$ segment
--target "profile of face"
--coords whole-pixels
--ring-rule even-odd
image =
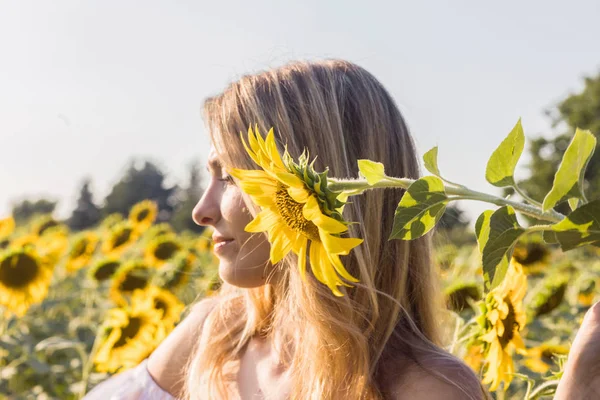
[[[200,225],[213,227],[214,254],[219,258],[219,276],[227,283],[244,288],[252,288],[264,285],[273,267],[269,261],[270,245],[263,233],[249,233],[244,230],[245,226],[253,219],[244,202],[241,189],[235,185],[232,177],[228,176],[214,150],[212,148],[206,165],[210,176],[210,181],[198,203],[194,208],[192,215],[194,221]]]

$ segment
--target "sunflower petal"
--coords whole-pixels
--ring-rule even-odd
[[[264,232],[269,230],[273,225],[277,224],[279,220],[279,216],[271,210],[267,209],[263,209],[259,214],[257,214],[253,221],[252,221],[246,225],[245,230],[247,232]]]

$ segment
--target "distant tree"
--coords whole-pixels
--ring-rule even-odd
[[[441,218],[440,221],[437,225],[438,229],[449,230],[456,228],[462,228],[466,227],[469,223],[469,221],[465,219],[464,211],[456,205],[450,204]]]
[[[555,173],[559,166],[565,151],[573,136],[576,128],[589,129],[600,140],[600,73],[594,78],[585,78],[585,88],[579,93],[570,95],[556,105],[555,109],[548,111],[547,115],[553,120],[553,127],[559,130],[558,135],[550,140],[540,136],[530,141],[529,150],[531,161],[527,166],[530,173],[529,178],[518,184],[533,199],[542,202],[546,194],[551,190]],[[586,197],[591,200],[600,198],[600,141],[598,139],[595,151],[589,162],[584,176]],[[555,207],[556,211],[567,213],[570,209],[565,201]],[[512,190],[505,190],[505,194],[512,193]]]
[[[144,166],[138,170],[132,162],[122,178],[113,186],[110,192],[104,201],[104,206],[102,211],[105,216],[114,213],[119,213],[126,216],[133,205],[140,201],[147,199],[153,200],[157,203],[159,210],[158,221],[164,221],[169,220],[172,214],[177,186],[165,187],[165,182],[166,174],[156,165],[149,161],[145,161]]]
[[[36,215],[41,214],[50,214],[54,212],[57,202],[52,200],[44,199],[32,200],[26,199],[12,204],[12,213],[13,217],[17,223],[24,223]]]
[[[101,220],[101,212],[98,206],[93,201],[93,196],[90,189],[91,180],[87,178],[84,180],[80,190],[79,199],[77,200],[77,204],[70,217],[67,221],[69,227],[74,230],[82,230],[93,226]]]
[[[192,212],[194,207],[197,203],[201,196],[203,191],[201,187],[201,175],[198,160],[194,160],[189,165],[189,180],[185,189],[180,191],[178,204],[171,219],[171,223],[175,230],[179,232],[186,230],[188,230],[199,233],[203,231],[204,227],[196,224],[192,219]]]

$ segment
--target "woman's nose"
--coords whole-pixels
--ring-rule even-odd
[[[220,204],[215,197],[216,193],[209,187],[204,193],[192,211],[192,218],[196,224],[204,226],[214,226],[220,218]]]

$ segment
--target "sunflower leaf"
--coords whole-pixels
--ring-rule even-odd
[[[600,247],[600,199],[586,204],[576,209],[564,219],[556,224],[552,225],[552,231],[555,235],[557,241],[560,245],[562,250],[566,251],[589,244]]]
[[[481,214],[477,221],[475,226],[479,249],[482,255],[483,272],[486,288],[490,290],[499,285],[502,281],[505,275],[511,258],[514,245],[518,239],[526,230],[519,225],[514,209],[509,206],[504,206],[495,211],[488,210]]]
[[[596,138],[590,131],[577,129],[571,142],[564,153],[563,158],[554,177],[553,185],[550,191],[544,199],[542,208],[544,212],[552,208],[566,197],[575,197],[584,200],[583,186],[584,174],[588,163],[591,158],[595,148],[596,142]]]
[[[438,148],[439,147],[435,146],[424,154],[423,159],[425,168],[431,173],[437,176],[440,176],[440,173],[437,160],[438,152]]]
[[[400,201],[395,213],[393,229],[389,239],[393,239],[412,240],[421,237],[431,230],[440,219],[444,213],[446,204],[449,200],[445,192],[444,184],[440,178],[433,176],[428,176],[417,180],[410,185]]]
[[[359,172],[366,178],[369,185],[373,185],[377,183],[385,178],[384,166],[382,163],[364,159],[358,160],[358,161]]]
[[[493,185],[499,187],[513,186],[515,184],[514,177],[514,171],[517,163],[523,151],[525,139],[520,118],[516,125],[504,140],[493,153],[488,161],[486,169],[486,180]]]

